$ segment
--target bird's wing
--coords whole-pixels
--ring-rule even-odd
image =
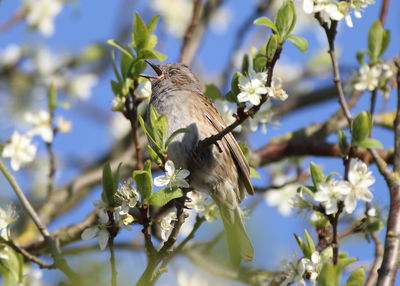
[[[248,193],[252,195],[254,194],[254,190],[250,178],[250,170],[248,162],[243,153],[239,145],[234,137],[232,133],[228,133],[222,140],[227,145],[236,164],[238,168],[241,181],[244,185]],[[226,124],[214,105],[205,97],[200,94],[199,95],[203,102],[208,108],[206,110],[205,116],[218,132],[222,131],[226,126]]]

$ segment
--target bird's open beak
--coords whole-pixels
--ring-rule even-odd
[[[147,60],[145,60],[146,63],[150,65],[155,72],[156,72],[157,76],[148,75],[144,74],[140,74],[139,76],[144,77],[148,79],[156,79],[158,78],[163,74],[161,68],[160,70],[159,66]]]

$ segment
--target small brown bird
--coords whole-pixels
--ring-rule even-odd
[[[176,167],[190,170],[189,184],[191,188],[211,195],[218,207],[222,218],[226,233],[231,260],[234,265],[239,265],[242,259],[249,262],[253,259],[254,251],[251,243],[245,230],[239,205],[246,193],[255,194],[250,179],[249,165],[233,135],[229,133],[218,143],[205,148],[199,152],[194,152],[199,141],[217,133],[226,127],[225,122],[215,107],[202,93],[200,84],[198,79],[186,65],[179,63],[173,63],[157,65],[148,62],[157,74],[157,77],[147,77],[151,80],[152,88],[152,93],[150,102],[160,114],[166,115],[169,125],[168,136],[180,128],[190,129],[191,133],[179,134],[168,147],[168,158],[174,162]]]

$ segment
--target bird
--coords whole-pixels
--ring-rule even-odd
[[[169,63],[157,65],[146,60],[158,76],[143,75],[151,81],[152,91],[149,105],[153,106],[159,114],[164,114],[168,122],[168,136],[178,129],[185,128],[191,132],[179,134],[168,147],[168,159],[173,161],[177,168],[190,170],[189,182],[190,188],[203,193],[209,194],[215,202],[220,212],[226,234],[231,263],[235,266],[239,266],[242,260],[248,262],[252,261],[254,254],[253,247],[244,225],[242,213],[239,204],[244,198],[246,193],[253,195],[254,189],[250,179],[250,170],[248,162],[234,136],[230,132],[219,141],[200,150],[196,149],[198,142],[225,129],[226,124],[213,103],[202,94],[202,90],[199,80],[186,64],[178,63]]]

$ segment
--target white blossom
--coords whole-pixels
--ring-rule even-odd
[[[169,187],[179,187],[188,188],[189,186],[188,181],[187,183],[186,179],[190,174],[189,170],[184,169],[180,169],[176,170],[175,167],[174,163],[170,160],[168,160],[165,164],[165,175],[159,176],[154,179],[154,185],[159,186],[165,186],[169,185]]]
[[[83,74],[78,76],[74,78],[69,82],[68,91],[72,94],[83,100],[87,100],[90,97],[92,88],[98,83],[98,77],[94,74],[89,73],[87,74]]]
[[[238,102],[249,102],[254,105],[259,105],[260,103],[261,95],[265,94],[270,90],[266,87],[267,73],[265,72],[261,72],[257,73],[250,69],[248,76],[240,75],[238,81],[239,79],[239,87],[241,92],[237,96]]]
[[[98,210],[98,221],[97,225],[95,225],[84,230],[81,235],[82,240],[88,240],[93,238],[97,236],[98,238],[98,242],[101,250],[103,250],[106,248],[109,238],[109,233],[107,229],[107,227],[109,223],[109,218],[107,212],[103,210]]]
[[[17,218],[16,209],[15,211],[15,206],[11,204],[10,204],[8,205],[7,205],[6,209],[4,209],[0,207],[0,236],[7,240],[9,239],[9,225],[13,223]]]
[[[202,193],[194,191],[191,191],[187,193],[187,197],[191,200],[188,201],[186,205],[188,208],[192,208],[197,212],[199,213],[204,212],[205,208],[204,206],[205,204],[205,197]]]
[[[27,133],[33,136],[34,135],[40,135],[44,141],[48,143],[53,141],[53,130],[51,126],[51,121],[49,112],[45,110],[41,110],[37,113],[26,112],[25,116],[25,120],[33,126],[33,127],[34,128]]]
[[[359,0],[343,1],[321,0],[303,0],[303,9],[305,13],[310,14],[315,13],[319,13],[324,22],[328,23],[330,25],[331,20],[339,21],[344,18],[348,27],[353,27],[351,16],[351,14],[353,11],[356,18],[361,18],[361,10],[365,8],[369,5],[375,2],[372,0]]]
[[[359,71],[357,81],[354,85],[354,89],[362,91],[367,89],[371,91],[375,90],[378,86],[379,80],[380,74],[381,76],[381,71],[378,66],[374,66],[370,67],[369,65],[365,64],[364,64],[360,67]]]
[[[113,100],[112,101],[112,111],[122,111],[125,105],[126,99],[126,97],[114,96]]]
[[[353,212],[357,204],[358,200],[369,202],[372,200],[373,196],[369,189],[370,186],[375,183],[375,177],[373,176],[371,171],[369,171],[367,165],[363,162],[357,159],[352,158],[350,162],[348,177],[349,184],[351,188],[350,192],[346,196],[344,201],[345,207],[346,212],[351,213]]]
[[[115,195],[115,196],[119,202],[121,207],[119,213],[119,214],[123,215],[128,214],[130,208],[134,208],[136,205],[139,199],[139,194],[136,190],[130,183],[129,181],[121,185],[121,186],[117,191]]]
[[[56,122],[57,130],[60,132],[66,133],[71,131],[72,127],[72,122],[69,120],[64,119],[62,116],[58,116],[60,117],[57,117]]]
[[[142,86],[138,86],[135,90],[134,92],[135,98],[140,99],[141,99],[145,100],[150,98],[152,93],[151,82],[148,80],[146,80],[144,84]]]
[[[287,262],[284,270],[286,278],[285,279],[280,285],[281,286],[286,286],[292,284],[299,286],[306,286],[306,283],[303,277],[305,273],[306,269],[306,263],[307,262],[302,259],[295,262]]]
[[[12,169],[16,171],[20,169],[20,167],[28,163],[32,162],[36,154],[37,149],[35,145],[31,144],[31,136],[27,135],[22,135],[16,131],[15,131],[12,136],[9,143],[6,144],[2,152],[2,157],[11,159],[11,165]]]
[[[250,132],[256,132],[260,126],[260,128],[262,133],[265,134],[267,133],[267,125],[270,124],[277,124],[277,121],[274,120],[274,113],[272,109],[271,110],[271,105],[270,101],[266,101],[268,102],[263,103],[259,110],[252,118],[250,117],[245,121],[244,125],[250,127],[248,128],[252,131]]]
[[[306,271],[308,274],[311,285],[315,285],[316,284],[316,280],[322,269],[323,263],[320,255],[318,251],[314,251],[316,252],[313,252],[310,258],[303,258],[301,259],[302,261],[305,265]]]
[[[21,58],[22,54],[22,50],[20,46],[15,44],[11,44],[7,46],[6,45],[5,49],[0,52],[0,64],[4,66],[11,66],[17,63],[17,61]]]
[[[278,77],[274,77],[272,78],[271,87],[267,87],[268,92],[268,96],[272,97],[273,98],[278,99],[282,101],[286,100],[288,97],[287,93],[282,89],[282,82],[280,78]]]
[[[178,285],[176,286],[208,286],[210,285],[206,278],[204,276],[197,273],[190,272],[179,270],[177,273],[177,279]]]
[[[161,233],[161,238],[164,242],[168,240],[169,235],[171,232],[173,228],[173,222],[177,220],[177,217],[175,212],[171,212],[169,213],[161,219],[160,223]]]
[[[61,12],[62,8],[62,2],[59,0],[24,0],[24,8],[26,12],[26,20],[29,26],[36,28],[45,36],[51,36],[54,31],[54,20],[57,15]]]
[[[336,213],[339,210],[337,205],[339,201],[343,201],[349,193],[351,189],[350,185],[347,182],[332,180],[329,181],[324,183],[319,183],[317,186],[317,191],[314,197],[315,200],[321,202],[325,209],[327,215]]]
[[[164,25],[168,33],[176,37],[182,37],[184,34],[189,23],[191,19],[191,14],[193,3],[189,0],[171,0],[167,1],[163,0],[151,0],[150,4],[153,10],[157,13],[161,15]]]
[[[297,194],[297,189],[301,186],[297,184],[287,184],[281,188],[274,190],[267,191],[265,195],[265,199],[268,205],[277,207],[279,212],[282,216],[288,216],[291,214],[293,206],[292,201],[292,200]]]

